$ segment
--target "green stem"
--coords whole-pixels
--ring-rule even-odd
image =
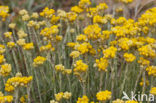
[[[35,74],[35,79],[36,77],[38,91],[40,102],[41,103],[42,103],[42,100],[40,91],[39,80],[38,81],[36,70],[34,70]]]

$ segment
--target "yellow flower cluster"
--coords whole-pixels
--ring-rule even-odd
[[[83,12],[83,9],[78,6],[74,6],[71,8],[71,12],[72,11],[76,13],[80,13]]]
[[[148,75],[156,76],[156,66],[150,66],[146,68],[146,70],[148,73]]]
[[[34,60],[33,65],[36,67],[43,64],[46,60],[46,58],[41,56],[37,56]]]
[[[129,100],[124,103],[138,103],[138,102],[133,100]]]
[[[151,9],[147,10],[143,15],[141,15],[141,17],[138,19],[139,22],[138,22],[138,25],[141,27],[142,30],[144,29],[144,26],[147,26],[151,28],[151,27],[154,27],[155,24],[156,24],[156,18],[155,17],[156,16],[156,7],[151,8]],[[147,27],[146,28],[147,28]]]
[[[93,17],[93,23],[96,23],[103,24],[107,23],[107,19],[104,17],[97,15]]]
[[[77,44],[75,45],[75,49],[79,51],[81,54],[84,54],[89,52],[90,54],[94,55],[96,51],[94,49],[90,43],[84,42],[81,44]]]
[[[129,62],[133,62],[136,58],[132,53],[124,53],[124,55],[125,61]]]
[[[8,11],[9,13],[9,7],[7,6],[0,6],[0,16],[2,19],[2,21],[5,21],[7,19],[5,18],[9,16]]]
[[[138,61],[138,63],[139,63],[144,66],[149,66],[150,62],[149,60],[145,59],[142,57],[140,57]]]
[[[119,1],[124,3],[127,4],[133,2],[133,0],[119,0]]]
[[[71,22],[75,21],[77,17],[77,14],[74,12],[68,12],[67,15],[67,19]]]
[[[43,29],[43,31],[42,29],[40,33],[42,36],[49,37],[52,35],[57,34],[59,30],[57,25],[54,25],[49,28],[48,27]]]
[[[102,43],[103,41],[104,43],[104,41],[109,39],[110,35],[112,32],[107,30],[103,30],[105,31],[102,31],[102,34],[100,38]]]
[[[11,103],[13,100],[13,96],[10,95],[4,96],[2,92],[0,92],[0,103]]]
[[[6,64],[8,63],[1,65],[0,74],[1,76],[5,77],[9,75],[12,69],[11,66],[11,64]]]
[[[25,96],[20,97],[20,102],[22,103],[26,103],[27,98],[28,100],[28,95],[23,95]]]
[[[53,47],[52,46],[49,42],[48,44],[40,47],[40,50],[41,52],[44,51],[52,50],[53,51],[56,49]]]
[[[22,38],[27,37],[27,35],[22,29],[18,31],[17,34],[19,39],[24,39]]]
[[[57,71],[58,71],[62,72],[65,68],[62,64],[57,64],[59,65],[55,65],[56,72]]]
[[[34,44],[32,43],[26,43],[25,45],[24,43],[23,49],[26,50],[32,50],[34,48]]]
[[[81,60],[80,60],[76,61],[76,63],[74,65],[74,72],[83,73],[81,72],[86,72],[88,68],[88,65],[82,62],[84,61]]]
[[[88,97],[84,95],[82,98],[79,97],[76,103],[89,103],[89,101]]]
[[[60,17],[58,16],[53,15],[51,19],[51,24],[55,24],[59,21]]]
[[[8,42],[7,45],[10,49],[11,48],[15,47],[15,43],[13,42]]]
[[[79,1],[79,5],[81,8],[85,8],[89,6],[90,4],[91,6],[91,1],[89,0],[81,0]]]
[[[115,100],[111,103],[124,103],[124,101],[119,99]]]
[[[3,54],[5,51],[5,46],[1,44],[0,45],[0,54]]]
[[[5,37],[11,39],[12,33],[13,32],[5,32],[4,35]]]
[[[76,40],[81,42],[84,41],[88,41],[86,35],[81,34],[77,36],[76,35]]]
[[[57,64],[59,65],[55,65],[55,70],[58,72],[62,72],[62,74],[67,74],[68,75],[72,73],[72,69],[65,69],[65,67],[61,64]]]
[[[63,98],[68,100],[69,98],[70,100],[71,94],[70,92],[63,92],[65,93],[61,92],[57,94],[55,94],[55,98],[57,102],[58,100],[58,102],[62,100],[60,99],[64,99]]]
[[[156,95],[156,87],[152,87],[150,91],[150,93]]]
[[[127,38],[122,38],[118,40],[118,45],[121,49],[125,50],[129,50],[132,45],[133,45],[133,41]]]
[[[20,46],[24,46],[26,43],[25,44],[25,39],[20,39],[15,42]]]
[[[70,54],[70,55],[72,58],[76,58],[80,56],[80,52],[78,51],[72,51]]]
[[[9,92],[13,92],[14,91],[16,87],[21,86],[26,86],[32,81],[33,77],[31,76],[27,77],[13,77],[8,79],[5,85],[5,91]]]
[[[106,49],[103,51],[104,57],[104,58],[108,58],[106,59],[110,58],[114,58],[116,54],[117,50],[117,48],[112,46],[110,46],[110,47]]]
[[[100,71],[107,71],[108,64],[108,60],[103,58],[99,58],[101,59],[96,59],[96,63],[95,66],[99,68],[97,69]]]
[[[94,40],[98,39],[101,35],[101,28],[96,24],[92,24],[94,25],[88,25],[84,30],[84,34],[87,35],[88,39],[93,39]]]
[[[142,55],[146,57],[155,57],[156,55],[155,50],[152,49],[151,45],[147,45],[140,47],[138,50],[141,56]]]
[[[105,101],[110,99],[111,97],[111,92],[107,90],[103,91],[100,91],[96,94],[97,100],[101,101]]]
[[[47,18],[51,18],[52,16],[55,12],[55,10],[54,9],[50,9],[47,7],[45,8],[44,9],[41,13],[40,11],[40,16],[46,17]]]
[[[5,60],[5,59],[3,55],[0,55],[0,64],[6,61]]]

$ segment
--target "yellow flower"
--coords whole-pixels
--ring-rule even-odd
[[[9,28],[14,29],[16,25],[15,23],[10,23],[9,26]]]
[[[61,41],[62,40],[62,36],[58,35],[56,35],[56,41]]]
[[[111,92],[107,90],[103,91],[101,91],[96,94],[97,100],[101,101],[105,101],[110,99],[111,97]]]
[[[143,58],[143,57],[140,57],[139,61],[138,59],[138,63],[144,66],[148,66],[150,63],[150,61],[146,59]]]
[[[85,8],[90,5],[91,5],[91,1],[89,0],[80,0],[79,2],[79,6],[83,8]]]
[[[76,103],[89,103],[89,101],[88,97],[84,95],[82,98],[79,97]]]
[[[97,39],[101,36],[101,28],[96,24],[92,25],[90,25],[85,28],[84,30],[84,34],[88,36],[89,39],[94,39],[92,40]]]
[[[20,39],[24,39],[22,38],[27,37],[27,35],[22,29],[18,31],[17,34],[19,38]]]
[[[28,97],[29,96],[25,95],[21,97],[20,98],[20,102],[22,103],[26,103],[26,102],[28,98]]]
[[[23,21],[27,21],[31,18],[30,17],[27,13],[26,15],[23,15],[22,18]]]
[[[116,54],[117,50],[117,48],[112,46],[108,48],[103,51],[104,57],[105,58],[114,58]]]
[[[47,18],[51,18],[52,16],[55,12],[55,10],[54,9],[50,9],[47,7],[45,8],[44,9],[41,13],[40,11],[40,16],[46,17]]]
[[[15,43],[13,42],[8,42],[7,45],[10,49],[11,48],[15,47]]]
[[[30,50],[34,48],[34,47],[33,43],[26,43],[23,47],[24,50]]]
[[[133,41],[127,38],[122,38],[118,40],[118,45],[121,49],[125,50],[129,50],[132,45],[133,45]]]
[[[79,13],[83,12],[83,9],[78,6],[73,6],[72,8],[71,6],[71,11],[76,12],[74,13]]]
[[[104,17],[97,15],[96,14],[93,18],[93,23],[98,23],[103,24],[107,23],[107,19]]]
[[[19,41],[18,39],[16,43],[21,46],[23,46],[27,43],[25,43],[25,39],[19,39]]]
[[[55,97],[56,101],[60,102],[59,101],[63,98],[64,93],[63,92],[59,92],[61,93],[55,94]]]
[[[63,65],[61,64],[57,64],[59,65],[55,65],[56,72],[57,71],[63,71],[65,69]]]
[[[9,75],[12,69],[11,70],[11,65],[6,63],[6,64],[1,65],[0,74],[1,76],[5,77]]]
[[[96,63],[95,66],[99,68],[97,69],[100,71],[107,71],[108,64],[108,60],[103,58],[99,58],[101,59],[96,59]]]
[[[148,75],[156,76],[156,66],[148,66],[146,69],[146,70],[148,73]]]
[[[133,100],[129,100],[124,103],[138,103],[138,102]]]
[[[66,46],[72,47],[70,48],[74,48],[77,43],[72,42],[70,42],[66,44],[68,45]]]
[[[79,41],[87,41],[87,39],[86,35],[81,34],[77,36],[76,35],[76,40]]]
[[[142,55],[146,57],[155,57],[156,55],[155,50],[152,49],[151,45],[147,45],[140,47],[138,50],[141,56]]]
[[[124,57],[127,62],[133,62],[136,58],[133,54],[129,53],[124,53]]]
[[[12,33],[13,32],[5,32],[4,34],[6,38],[7,38],[11,39]]]
[[[71,97],[71,93],[69,92],[64,92],[63,97],[65,99],[69,99]]]
[[[1,44],[0,45],[0,54],[4,53],[5,51],[5,46]]]
[[[20,10],[19,13],[20,15],[24,15],[29,14],[27,13],[29,12],[24,9]]]
[[[72,69],[64,69],[63,72],[64,74],[68,74],[68,75],[72,73]]]
[[[48,45],[42,46],[40,48],[41,53],[43,51],[51,50],[54,51],[55,49],[56,48],[52,47],[51,43],[46,44]]]
[[[32,20],[30,21],[29,21],[27,25],[28,27],[32,27],[36,25],[36,22]]]
[[[127,4],[133,2],[133,0],[118,0],[121,2]]]
[[[5,59],[3,55],[0,55],[0,64],[6,61],[5,60]]]
[[[152,87],[150,91],[150,93],[156,95],[156,87]]]
[[[76,20],[77,16],[77,14],[73,12],[68,12],[67,14],[67,18],[70,22],[74,22]]]
[[[46,58],[41,56],[37,56],[34,60],[33,64],[35,67],[39,65],[42,65],[46,60]]]
[[[0,103],[11,103],[13,100],[13,96],[9,95],[5,96],[0,96]]]
[[[109,39],[109,37],[111,33],[111,31],[105,30],[106,31],[102,31],[102,33],[101,38],[100,36],[101,42],[102,42]]]
[[[58,102],[54,100],[50,100],[50,103],[58,103]]]
[[[74,65],[74,72],[80,72],[81,73],[82,72],[86,72],[88,68],[88,65],[82,62],[84,61],[81,60],[80,60],[76,61],[76,63]]]
[[[85,42],[84,43],[75,45],[75,49],[77,50],[82,54],[88,53],[89,51],[93,49],[93,48],[89,43]]]
[[[27,77],[13,77],[8,79],[5,85],[5,91],[9,92],[13,92],[14,91],[16,87],[21,86],[21,87],[24,86],[26,87],[32,80],[34,78],[31,76]]]
[[[58,16],[53,15],[51,19],[51,24],[55,24],[59,21],[60,17]]]
[[[119,99],[115,100],[111,103],[124,103],[124,101]]]
[[[50,38],[52,34],[53,35],[54,35],[58,33],[59,31],[58,26],[56,25],[54,25],[49,28],[47,27],[41,30],[40,35]]]
[[[70,55],[72,58],[76,58],[79,57],[80,53],[79,51],[72,51],[70,54]]]
[[[2,19],[2,21],[5,21],[7,19],[5,18],[9,16],[8,11],[9,13],[9,7],[7,6],[0,6],[0,16]]]
[[[108,7],[106,3],[100,3],[100,4],[96,6],[96,7],[98,11],[101,10],[99,11],[107,9]]]
[[[37,19],[39,16],[37,12],[33,12],[35,13],[32,13],[31,17],[35,19]]]

